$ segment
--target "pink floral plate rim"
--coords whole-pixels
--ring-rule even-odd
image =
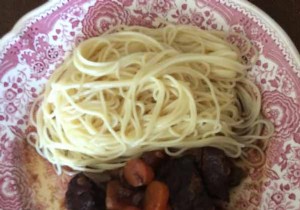
[[[253,210],[261,209],[266,210],[300,210],[300,127],[298,123],[300,119],[300,61],[298,51],[288,36],[279,25],[262,11],[247,1],[242,0],[97,0],[53,0],[48,2],[24,16],[9,33],[0,40],[0,210],[17,209],[56,209],[51,202],[63,197],[67,179],[58,179],[48,165],[41,174],[47,178],[46,185],[50,192],[48,200],[43,200],[39,190],[44,182],[30,179],[31,173],[26,171],[26,165],[36,166],[26,159],[23,153],[29,153],[18,140],[24,137],[31,130],[25,127],[28,116],[26,111],[44,83],[66,54],[72,50],[74,46],[85,38],[97,35],[107,29],[107,23],[122,23],[151,25],[157,15],[165,15],[173,21],[181,23],[187,21],[200,27],[224,30],[230,30],[248,35],[260,52],[260,57],[249,75],[261,88],[263,96],[262,113],[274,123],[276,131],[267,151],[267,157],[266,166],[261,168],[250,168],[247,179],[239,188],[234,191],[234,198],[228,209]],[[149,7],[138,10],[131,9],[141,2]],[[244,47],[242,41],[233,36],[231,40],[240,47]],[[249,160],[256,161],[255,154],[250,155]],[[35,24],[41,24],[40,31],[36,31]],[[68,34],[61,33],[65,28]],[[48,22],[49,17],[52,21],[48,26]],[[9,56],[6,61],[4,55]],[[13,65],[6,65],[12,61]]]
[[[300,66],[300,54],[298,50],[293,42],[289,36],[277,22],[272,19],[269,15],[259,8],[247,0],[228,0],[231,1],[238,1],[241,6],[249,9],[257,15],[263,18],[263,22],[267,23],[274,29],[278,32],[280,32],[278,34],[289,48],[293,56],[297,62],[297,66]],[[48,0],[47,2],[30,11],[20,18],[10,31],[4,35],[0,38],[0,51],[5,48],[5,45],[12,39],[21,31],[28,20],[43,13],[44,11],[60,2],[65,1],[63,0]]]

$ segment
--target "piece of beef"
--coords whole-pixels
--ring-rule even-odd
[[[127,206],[131,205],[131,198],[133,195],[133,191],[123,186],[121,182],[118,180],[113,180],[107,183],[106,194],[106,206],[108,209],[115,210],[119,210],[123,209]]]
[[[239,185],[240,185],[241,181],[246,177],[246,174],[244,170],[237,166],[233,164],[232,163],[231,171],[229,179],[229,184],[230,188],[235,187]]]
[[[122,183],[121,180],[112,180],[107,183],[106,192],[106,206],[108,209],[119,210],[125,209],[125,207],[131,206],[142,207],[144,196],[145,187],[140,187],[136,188],[129,185],[125,183]]]
[[[145,194],[144,190],[137,190],[139,191],[135,191],[132,197],[132,204],[135,206],[142,207],[143,203],[144,196]]]
[[[190,149],[186,151],[185,151],[183,155],[186,156],[184,155],[189,155],[193,157],[197,166],[197,167],[200,173],[201,171],[202,159],[202,148],[192,148],[194,149]]]
[[[193,157],[191,156],[185,156],[180,158],[168,160],[164,162],[157,172],[157,178],[162,181],[166,183],[169,188],[170,194],[170,203],[172,210],[213,210],[215,209],[211,199],[207,195],[204,188],[201,177],[198,170]]]
[[[202,175],[206,186],[206,181],[212,181],[217,185],[216,181],[211,180],[214,178],[217,178],[217,180],[222,179],[217,182],[223,182],[225,179],[226,187],[228,181],[229,186],[227,187],[232,188],[237,186],[241,183],[242,179],[246,177],[246,174],[244,170],[234,164],[233,160],[225,155],[225,153],[221,150],[214,148],[206,147],[208,148],[198,148],[189,150],[185,153],[193,156]],[[222,201],[229,201],[225,198],[228,196],[224,195]],[[218,178],[216,177],[211,177],[211,175],[217,173]],[[221,196],[214,196],[217,198],[223,197]],[[215,192],[211,194],[216,194]],[[223,195],[227,193],[223,193]],[[205,167],[205,172],[204,170]]]
[[[145,161],[145,163],[146,163],[154,169],[158,168],[164,159],[168,157],[167,156],[163,150],[157,150],[155,151],[145,152],[141,157],[141,159]]]
[[[65,199],[66,199],[66,206],[68,210],[105,210],[105,191],[102,189],[97,187],[97,185],[89,178],[82,173],[81,173],[73,177],[69,183],[68,188]]]
[[[204,184],[207,190],[209,195],[215,198],[225,201],[229,201],[229,188],[231,169],[231,163],[223,151],[218,149],[208,147],[202,150],[202,157],[201,172]]]

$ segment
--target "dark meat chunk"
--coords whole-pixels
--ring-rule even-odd
[[[192,155],[194,158],[196,162],[198,167],[201,171],[203,154],[205,155],[206,160],[209,159],[209,154],[214,156],[222,162],[223,161],[220,160],[224,160],[223,163],[225,163],[225,165],[221,168],[223,172],[227,170],[229,166],[230,170],[229,181],[229,186],[230,188],[238,186],[241,183],[242,179],[246,177],[246,172],[245,174],[244,170],[237,166],[233,163],[232,159],[227,157],[222,150],[210,148],[194,148],[196,149],[191,149],[185,152],[185,155]],[[226,176],[228,176],[228,174],[226,173],[222,173]],[[205,151],[204,153],[202,152]]]
[[[133,191],[124,187],[118,180],[113,180],[109,182],[108,181],[106,192],[106,205],[107,209],[119,210],[123,209],[131,204],[131,198],[133,194]]]
[[[198,170],[193,157],[191,156],[185,156],[180,158],[176,159],[169,160],[164,162],[158,171],[157,176],[160,180],[166,183],[169,188],[170,194],[170,204],[172,210],[213,210],[215,209],[211,199],[207,195],[204,188],[201,177]]]
[[[105,193],[103,189],[98,188],[96,184],[90,179],[82,173],[81,173],[73,177],[69,183],[67,192],[66,193],[66,206],[68,210],[105,210]]]
[[[142,188],[134,188],[123,183],[119,180],[112,180],[107,183],[106,192],[106,205],[107,209],[119,210],[123,210],[126,207],[132,206],[141,207],[142,205],[143,200],[144,196],[144,189]]]
[[[202,157],[201,172],[203,180],[209,195],[215,198],[225,201],[229,201],[229,188],[231,169],[231,162],[226,156],[223,151],[213,148],[204,148],[202,152]]]
[[[144,194],[145,194],[144,190],[137,190],[139,191],[135,191],[132,197],[132,204],[135,206],[141,207],[143,203],[142,203],[144,198]]]
[[[229,183],[230,187],[234,187],[238,186],[241,182],[246,176],[246,174],[244,170],[238,167],[233,164],[232,164],[230,176]]]
[[[148,165],[155,169],[159,167],[163,160],[164,158],[165,160],[166,156],[165,152],[161,150],[159,150],[155,151],[145,152],[141,157],[141,159],[145,161]]]
[[[200,173],[201,171],[199,169],[201,168],[202,160],[202,148],[192,148],[194,149],[190,149],[186,151],[185,151],[184,155],[191,155],[194,159],[196,163],[197,167],[199,171]]]

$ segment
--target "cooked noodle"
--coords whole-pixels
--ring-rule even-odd
[[[164,149],[170,155],[179,155],[188,148],[212,146],[221,149],[230,157],[246,157],[245,148],[251,148],[257,150],[263,162],[265,153],[256,144],[258,140],[266,141],[273,133],[273,125],[261,116],[261,98],[260,91],[253,82],[246,78],[246,70],[252,66],[243,64],[241,56],[253,49],[249,40],[245,39],[247,46],[246,52],[240,52],[226,40],[227,33],[201,30],[191,26],[180,26],[168,25],[164,28],[152,29],[134,26],[122,26],[100,36],[86,40],[77,47],[70,59],[66,60],[62,66],[58,68],[47,83],[43,94],[36,101],[32,109],[31,122],[37,129],[37,136],[27,138],[38,152],[56,166],[59,174],[64,166],[80,171],[102,171],[122,167],[125,161],[146,151]]]

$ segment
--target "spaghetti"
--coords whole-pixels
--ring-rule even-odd
[[[256,149],[260,155],[264,156],[262,149],[256,145],[258,140],[266,141],[273,133],[273,125],[261,117],[261,95],[255,84],[246,77],[246,70],[252,67],[241,62],[243,54],[226,40],[226,33],[202,30],[191,26],[182,26],[168,25],[163,28],[153,29],[135,26],[120,26],[98,37],[88,39],[80,44],[69,59],[55,71],[46,85],[44,92],[32,107],[31,122],[37,129],[37,136],[27,139],[40,154],[56,166],[59,174],[64,166],[80,171],[102,171],[121,167],[128,159],[138,156],[147,151],[163,149],[170,155],[179,155],[189,148],[210,146],[221,149],[230,157],[246,157],[244,148]],[[250,41],[244,38],[247,44],[245,52],[253,50]],[[35,115],[33,109],[37,109]]]

